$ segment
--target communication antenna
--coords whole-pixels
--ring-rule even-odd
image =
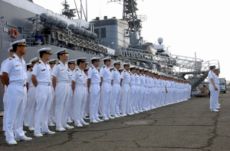
[[[88,0],[74,0],[74,3],[78,18],[79,19],[83,20],[88,21]]]

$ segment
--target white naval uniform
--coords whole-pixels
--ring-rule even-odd
[[[90,101],[89,103],[90,113],[90,118],[91,122],[96,120],[97,122],[99,119],[99,113],[98,115],[99,109],[100,93],[100,87],[101,77],[99,72],[98,69],[97,70],[94,66],[90,68],[88,72],[88,79],[92,80],[91,81],[89,91],[90,99],[89,97]]]
[[[136,82],[136,74],[131,73],[130,76],[130,85],[129,96],[127,100],[127,107],[126,112],[131,115],[132,113],[133,115],[135,111],[137,114],[137,106],[136,108],[137,102],[136,103],[137,99],[137,95]]]
[[[87,98],[87,76],[84,71],[80,70],[82,69],[77,69],[73,76],[72,77],[72,81],[76,82],[75,83],[75,89],[73,99],[73,117],[74,123],[78,125],[82,125],[84,123],[83,119],[84,117]]]
[[[25,116],[25,120],[24,122],[26,126],[27,124],[29,128],[34,128],[34,124],[35,108],[35,92],[36,90],[32,82],[32,78],[31,80],[32,75],[32,71],[27,71],[27,78],[28,88],[27,101]]]
[[[34,75],[36,77],[38,84],[36,87],[35,94],[36,101],[35,118],[35,129],[34,134],[40,134],[43,132],[47,132],[49,131],[48,124],[49,113],[53,99],[52,95],[51,78],[51,69],[49,64],[48,63],[44,63],[41,59],[37,64],[35,64],[33,68],[32,75]]]
[[[208,76],[209,83],[210,97],[210,110],[213,110],[211,111],[218,109],[219,107],[219,101],[218,103],[219,97],[219,89],[220,91],[219,84],[219,79],[217,75],[212,71],[209,71]],[[215,84],[218,89],[217,91],[216,91],[211,83],[211,80],[212,78]]]
[[[128,105],[130,98],[130,73],[128,71],[124,70],[121,74],[122,83],[121,94],[121,112],[122,116],[126,116],[127,114],[127,107],[129,104]]]
[[[141,102],[142,102],[141,98],[142,94],[141,85],[141,79],[140,75],[136,74],[136,83],[135,81],[136,87],[136,108],[138,113],[142,111],[141,106]]]
[[[101,105],[102,109],[101,107],[102,114],[104,118],[104,119],[108,120],[111,115],[110,114],[110,102],[112,86],[111,85],[112,79],[112,75],[110,70],[111,69],[105,66],[100,69],[100,74],[102,78],[101,95]]]
[[[119,116],[120,114],[120,98],[121,84],[120,86],[121,82],[121,73],[115,68],[112,72],[112,91],[111,98],[110,111],[111,115],[115,116]]]
[[[68,110],[68,114],[67,112],[68,116],[68,123],[71,123],[74,118],[74,111],[73,107],[74,99],[74,93],[72,89],[72,83],[71,81],[70,86],[71,88],[69,97]],[[73,75],[74,77],[76,70],[77,72],[77,69],[71,70],[69,67],[68,72],[69,77],[72,81]]]
[[[6,122],[5,129],[5,133],[6,139],[7,141],[11,141],[20,137],[26,136],[23,130],[24,111],[26,103],[27,98],[26,81],[27,77],[26,70],[26,64],[24,60],[25,59],[21,59],[16,55],[14,55],[14,57],[9,59],[2,68],[2,72],[8,73],[9,79],[9,84],[7,88],[6,94],[7,102],[7,106],[5,122]]]
[[[146,90],[145,83],[145,76],[144,75],[140,75],[140,94],[141,92],[140,97],[140,109],[143,113],[144,110],[145,102],[145,93],[147,89]]]
[[[49,113],[49,119],[48,120],[49,126],[54,126],[56,118],[55,117],[55,93],[53,85],[53,83],[51,83],[52,93],[52,101]],[[53,71],[53,70],[51,67],[51,76]]]
[[[52,73],[52,77],[53,75],[56,79],[55,96],[55,117],[56,129],[62,129],[66,127],[67,125],[68,114],[69,108],[69,104],[71,91],[71,87],[70,82],[71,84],[72,79],[70,79],[69,74],[68,67],[67,63],[63,64],[60,60],[58,64],[54,66]]]
[[[6,123],[5,121],[7,109],[6,93],[7,86],[4,85],[4,89],[3,100],[3,110],[4,108],[3,117],[3,131],[5,131],[5,127]],[[12,57],[5,59],[1,64],[0,75],[2,75],[2,69],[5,67],[3,67],[6,63],[8,61],[13,58],[10,58]]]

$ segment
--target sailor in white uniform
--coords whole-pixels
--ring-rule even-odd
[[[218,99],[219,101],[219,90],[220,92],[219,85],[219,79],[217,75],[216,67],[215,66],[211,66],[210,69],[209,73],[208,74],[209,85],[210,95],[210,110],[213,112],[218,112],[219,110],[219,106],[220,108],[219,104]]]
[[[138,94],[136,87],[136,67],[134,66],[130,66],[130,92],[129,92],[130,94],[129,99],[127,101],[127,113],[130,115],[134,115],[132,114],[137,113],[137,94],[138,96],[137,92]]]
[[[51,48],[42,48],[38,50],[38,51],[40,58],[39,62],[38,63],[34,65],[32,73],[32,81],[34,85],[36,88],[35,96],[36,100],[35,121],[35,125],[34,136],[37,137],[42,137],[44,132],[44,134],[54,134],[55,132],[50,131],[48,126],[48,122],[49,114],[51,106],[53,100],[52,93],[52,88],[51,79],[52,79],[50,66],[48,63],[50,57],[52,53],[51,52]]]
[[[64,131],[67,129],[71,129],[74,127],[69,125],[68,126],[67,119],[68,119],[69,101],[71,91],[71,87],[70,82],[71,84],[72,79],[70,79],[69,74],[67,61],[68,61],[69,54],[65,49],[57,52],[57,57],[59,61],[57,65],[54,66],[52,74],[53,78],[53,85],[55,92],[55,114],[56,122],[55,120],[56,126],[56,130],[59,131]]]
[[[28,90],[27,101],[27,105],[25,111],[26,109],[25,114],[25,120],[24,122],[26,126],[26,123],[30,131],[33,131],[34,129],[34,124],[35,108],[35,88],[32,82],[32,72],[33,66],[40,60],[36,57],[30,60],[31,65],[31,69],[28,71],[27,72],[27,86]]]
[[[130,104],[128,104],[130,97],[130,71],[129,73],[130,64],[126,63],[123,64],[124,69],[121,74],[121,80],[122,78],[121,83],[122,83],[121,94],[121,116],[127,116],[127,106]]]
[[[2,69],[2,80],[7,87],[6,95],[7,101],[7,111],[5,121],[6,122],[5,129],[6,142],[10,145],[12,145],[17,144],[16,140],[20,141],[21,140],[28,141],[32,139],[32,138],[26,136],[24,131],[23,130],[24,111],[27,99],[26,81],[27,77],[26,70],[26,64],[23,58],[26,52],[26,43],[24,39],[13,42],[12,45],[14,54],[12,58],[9,59],[5,64]]]
[[[104,63],[104,65],[100,70],[101,80],[102,84],[101,89],[101,106],[103,119],[106,120],[112,119],[115,118],[110,115],[110,104],[112,85],[111,87],[112,79],[112,74],[110,70],[111,66],[111,58],[109,57],[107,57],[103,59]]]
[[[54,88],[52,85],[52,102],[49,114],[49,124],[48,122],[49,126],[55,126],[55,118],[56,120],[55,115],[55,97]],[[57,62],[57,60],[55,59],[50,59],[48,62],[50,66],[51,70],[51,74],[52,76],[53,69]]]
[[[114,70],[112,72],[112,92],[111,97],[110,110],[110,114],[115,117],[120,117],[120,112],[121,111],[116,112],[117,104],[119,107],[120,102],[120,98],[121,84],[121,72],[120,74],[119,70],[121,66],[121,65],[120,61],[116,61],[112,64],[114,65]],[[117,114],[118,112],[119,114]]]
[[[83,125],[90,125],[86,122],[85,122],[83,118],[84,118],[85,109],[87,98],[87,90],[88,92],[87,85],[87,76],[84,71],[86,67],[86,58],[81,58],[77,59],[77,64],[78,68],[72,77],[72,87],[74,92],[73,107],[74,122],[77,127],[83,127]]]
[[[90,100],[89,104],[90,108],[90,121],[94,123],[102,122],[101,121],[101,119],[99,117],[99,108],[100,94],[100,90],[101,78],[99,70],[100,62],[100,58],[96,57],[92,57],[94,58],[91,58],[92,68],[91,66],[88,72],[88,79],[87,83]]]
[[[4,87],[3,102],[3,110],[4,108],[3,117],[3,131],[5,131],[5,122],[6,124],[5,120],[7,111],[7,106],[6,95],[6,91],[7,87],[6,84],[5,85],[3,80],[2,83]],[[3,62],[1,64],[1,69],[5,68],[3,67],[6,63],[8,61],[11,59],[12,59],[14,52],[13,53],[13,48],[11,47],[9,48],[7,49],[9,50],[7,50],[9,54],[9,57],[7,59],[3,60]],[[0,70],[0,80],[2,75],[2,70]]]
[[[68,108],[69,108],[68,111],[68,117],[67,121],[68,123],[72,123],[74,118],[73,103],[74,103],[73,100],[74,102],[73,97],[74,97],[73,92],[74,94],[72,87],[72,82],[71,83],[71,87],[69,99]],[[76,59],[70,59],[68,62],[68,67],[69,79],[70,77],[71,81],[74,75],[77,70],[76,63]]]

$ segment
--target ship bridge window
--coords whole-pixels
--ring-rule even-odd
[[[106,38],[106,28],[101,28],[101,38]]]
[[[99,36],[99,29],[95,29],[94,31],[97,35],[98,38]]]

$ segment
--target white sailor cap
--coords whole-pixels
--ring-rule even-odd
[[[58,51],[55,53],[58,55],[66,54],[70,54],[69,53],[66,49],[63,49]]]
[[[68,64],[76,64],[76,59],[70,59],[69,61],[68,59]]]
[[[24,39],[19,39],[21,40],[17,40],[11,43],[11,46],[26,46],[26,40]]]
[[[77,60],[85,60],[86,61],[87,60],[86,57],[81,57],[76,59]]]
[[[123,66],[128,66],[126,65],[130,66],[130,64],[128,63],[123,63]]]
[[[90,59],[91,61],[96,60],[100,60],[100,57],[93,57]]]
[[[13,50],[13,49],[14,48],[10,47],[6,50],[9,52]]]
[[[55,59],[51,59],[47,62],[50,64],[56,64],[57,60]]]
[[[40,49],[39,48],[38,53],[44,52],[48,54],[52,54],[51,50],[52,51],[53,50],[49,47],[45,47]]]
[[[31,59],[30,62],[30,63],[34,63],[39,61],[39,58],[37,57],[35,57]]]
[[[111,57],[107,56],[108,57],[103,58],[103,61],[111,60]]]
[[[121,62],[119,61],[114,61],[113,63],[114,65],[119,64],[121,64]]]
[[[130,68],[131,69],[136,69],[136,66],[131,65]]]

